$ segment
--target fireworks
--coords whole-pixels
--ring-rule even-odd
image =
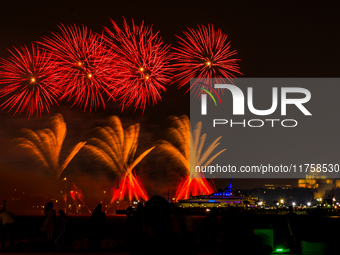
[[[60,92],[58,87],[55,82],[55,78],[53,71],[57,65],[55,63],[51,58],[50,54],[32,44],[32,51],[25,47],[11,51],[11,56],[8,60],[4,59],[0,59],[0,84],[4,86],[0,90],[0,97],[5,97],[5,101],[1,105],[2,109],[15,110],[14,115],[18,113],[26,112],[26,116],[30,117],[34,115],[40,116],[44,111],[49,112],[50,106],[57,102]]]
[[[239,59],[230,58],[237,54],[236,50],[230,50],[230,42],[227,41],[227,35],[222,33],[222,32],[219,28],[216,32],[211,24],[207,26],[199,25],[197,30],[188,27],[188,31],[183,32],[185,37],[184,38],[177,36],[179,39],[179,47],[175,48],[174,57],[176,62],[174,66],[179,72],[175,77],[179,87],[181,87],[189,83],[191,78],[215,78],[217,83],[224,83],[226,78],[233,78],[235,73],[241,74],[238,64]],[[195,87],[199,85],[195,84],[191,84],[194,88],[193,92],[197,96],[203,92]],[[212,92],[212,83],[210,83],[206,89]]]
[[[205,89],[211,92],[218,93],[212,87],[212,83],[225,83],[225,79],[231,80],[236,74],[240,74],[238,63],[239,59],[231,58],[238,52],[230,49],[230,43],[220,29],[214,30],[212,25],[204,26],[199,24],[197,29],[188,28],[183,37],[177,36],[179,40],[179,46],[175,48],[173,53],[169,52],[170,46],[164,43],[159,35],[159,31],[154,33],[151,26],[146,26],[143,21],[140,26],[135,25],[133,19],[130,27],[123,17],[123,26],[122,30],[112,19],[113,30],[105,28],[107,36],[94,33],[85,26],[79,27],[75,25],[71,26],[59,25],[60,33],[54,33],[49,37],[44,37],[40,44],[47,49],[42,50],[33,47],[31,54],[26,47],[11,53],[13,56],[8,60],[1,59],[0,84],[7,85],[0,90],[0,97],[7,97],[5,102],[0,105],[8,110],[15,109],[15,114],[27,111],[28,118],[35,114],[40,115],[44,111],[49,111],[51,105],[61,99],[73,100],[72,106],[76,105],[90,112],[101,106],[105,108],[106,101],[110,99],[120,102],[122,109],[134,105],[135,111],[138,107],[144,112],[146,105],[155,105],[161,98],[161,93],[166,91],[166,85],[175,82],[181,87],[189,83],[190,78],[213,78],[217,80],[203,85]],[[204,92],[198,88],[203,84],[193,83],[193,92],[197,96]],[[176,62],[170,65],[172,59]],[[177,75],[172,75],[176,69]]]
[[[88,207],[85,202],[85,199],[83,194],[81,190],[73,183],[72,182],[72,187],[70,191],[71,198],[73,199],[75,205],[76,213],[80,212],[79,211],[76,201],[76,198],[86,207],[89,213],[91,213],[91,211]]]
[[[72,106],[75,104],[89,110],[96,109],[101,105],[105,108],[105,101],[102,93],[106,94],[109,98],[114,96],[114,85],[116,78],[116,70],[115,66],[116,56],[113,51],[107,49],[101,35],[93,33],[84,26],[81,28],[74,25],[67,27],[60,25],[61,34],[51,33],[54,35],[50,38],[46,36],[41,43],[44,46],[52,53],[55,60],[58,65],[54,71],[57,78],[57,83],[63,90],[63,95],[61,99],[66,98],[75,100]]]
[[[60,162],[60,156],[61,150],[64,140],[66,136],[66,125],[61,114],[58,114],[53,117],[51,121],[53,128],[49,129],[39,130],[35,132],[31,130],[27,129],[22,130],[26,134],[26,138],[17,138],[16,140],[19,146],[30,151],[37,161],[41,163],[44,168],[49,171],[52,176],[57,180],[69,163],[83,146],[84,146],[86,142],[80,142],[75,146],[73,148],[64,161]]]
[[[203,86],[208,91],[218,93],[212,86],[213,83],[225,83],[225,79],[232,81],[236,74],[240,74],[238,63],[239,59],[231,58],[238,53],[230,48],[230,43],[220,29],[214,30],[212,25],[204,26],[199,24],[197,29],[188,28],[183,37],[177,36],[179,40],[179,46],[175,48],[173,53],[169,52],[170,46],[164,43],[159,35],[159,31],[154,33],[151,26],[146,26],[143,22],[138,26],[133,22],[130,27],[124,17],[122,29],[111,19],[113,29],[104,28],[107,35],[94,33],[85,26],[65,26],[61,24],[59,33],[54,33],[49,37],[43,37],[42,42],[37,42],[46,49],[32,46],[32,53],[25,46],[20,50],[15,49],[8,60],[2,59],[0,63],[0,85],[7,85],[0,89],[0,97],[5,97],[5,101],[0,106],[4,109],[15,110],[15,114],[25,112],[30,117],[35,114],[40,115],[45,111],[49,112],[50,106],[59,101],[65,99],[74,101],[72,106],[76,105],[90,112],[101,106],[105,109],[106,101],[110,99],[120,102],[122,109],[134,105],[135,111],[138,107],[144,112],[147,105],[155,105],[161,98],[161,93],[166,91],[166,85],[177,82],[179,87],[189,84],[190,78],[215,78],[214,82],[210,81],[208,84],[194,83],[192,92],[198,97],[204,91],[197,88]],[[170,65],[171,60],[176,62]],[[177,75],[172,76],[175,70]]]
[[[148,196],[136,174],[134,172],[135,167],[154,147],[151,148],[143,152],[140,156],[135,159],[135,153],[138,145],[139,129],[139,124],[132,125],[125,130],[123,128],[121,122],[117,116],[112,116],[109,120],[109,126],[97,128],[97,133],[99,138],[94,138],[90,139],[88,144],[85,147],[90,153],[94,155],[96,159],[104,164],[119,175],[120,179],[118,188],[114,190],[112,195],[111,204],[117,200],[122,201],[126,195],[130,201],[134,198],[137,200],[143,199],[148,201]]]
[[[171,68],[169,67],[170,55],[168,54],[169,46],[164,44],[158,32],[154,34],[151,27],[145,26],[143,21],[140,26],[136,26],[133,20],[130,28],[125,19],[122,31],[115,22],[111,20],[113,27],[113,32],[106,28],[105,29],[109,36],[107,40],[113,51],[117,52],[119,61],[116,68],[121,72],[119,76],[121,81],[117,86],[118,92],[118,97],[123,109],[134,104],[135,110],[139,107],[144,111],[146,106],[152,102],[153,106],[159,100],[161,100],[161,92],[166,90],[165,85],[170,83]]]
[[[204,194],[205,195],[210,194],[214,192],[214,187],[204,178],[203,174],[194,171],[195,166],[207,166],[219,155],[227,149],[222,150],[211,156],[211,154],[219,144],[218,141],[222,138],[219,137],[213,141],[213,143],[207,147],[205,151],[202,153],[206,137],[206,134],[201,135],[202,123],[200,122],[196,124],[195,129],[191,131],[189,118],[184,115],[180,117],[173,117],[174,127],[169,129],[169,133],[172,143],[164,140],[159,141],[159,148],[170,155],[172,159],[176,162],[180,168],[185,170],[185,176],[180,183],[177,188],[175,196],[176,201],[183,199],[188,199],[190,195],[196,196]],[[193,158],[190,159],[190,150]],[[195,176],[191,175],[195,174]]]

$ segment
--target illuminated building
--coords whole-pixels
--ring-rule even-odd
[[[313,189],[314,191],[314,197],[315,199],[322,198],[325,196],[326,192],[327,191],[335,189],[335,188],[340,186],[340,180],[336,179],[327,179],[327,177],[323,175],[320,174],[322,173],[311,173],[308,175],[306,175],[306,179],[298,179],[298,187],[301,188],[306,188]]]
[[[285,189],[290,189],[293,187],[289,184],[265,184],[264,187],[268,189],[274,189],[278,188]]]

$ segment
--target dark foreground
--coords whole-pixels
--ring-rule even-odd
[[[315,214],[305,215],[294,215],[290,222],[290,228],[287,222],[288,215],[277,215],[273,214],[263,215],[246,212],[213,217],[186,215],[172,217],[172,225],[174,230],[186,244],[186,254],[198,254],[202,253],[221,254],[232,254],[236,251],[242,252],[246,245],[258,245],[251,237],[257,229],[273,229],[273,237],[274,249],[290,249],[291,254],[300,254],[309,249],[301,250],[301,244],[311,243],[312,244],[323,243],[327,246],[328,253],[324,248],[322,253],[317,253],[317,247],[312,254],[334,254],[340,235],[336,230],[340,228],[340,217],[327,217]],[[46,234],[39,229],[44,219],[44,216],[25,215],[15,216],[16,226],[14,246],[2,252],[20,253],[27,252],[31,253],[62,252],[82,254],[83,253],[90,254],[89,243],[91,228],[89,215],[74,215],[69,217],[75,228],[73,246],[68,250],[62,250],[61,243],[62,238],[57,239],[61,231],[60,227],[61,223],[57,221],[55,233],[52,240],[47,240]],[[138,255],[138,245],[142,246],[146,238],[145,233],[135,233],[133,229],[133,223],[123,215],[107,215],[107,222],[103,231],[103,238],[100,249],[93,253],[127,253],[132,252]],[[169,239],[169,245],[175,245],[171,243]]]

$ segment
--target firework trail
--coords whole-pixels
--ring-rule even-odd
[[[21,47],[21,49],[14,48],[14,51],[10,51],[11,55],[8,60],[4,59],[0,59],[0,85],[2,85],[0,91],[0,97],[5,97],[5,101],[0,106],[4,109],[13,110],[15,109],[14,115],[26,111],[26,116],[31,117],[35,114],[40,117],[43,111],[49,112],[51,104],[57,104],[57,100],[61,92],[56,83],[55,76],[53,72],[56,67],[56,63],[51,59],[51,55],[44,50],[32,44],[32,48],[31,52],[27,47]]]
[[[87,108],[90,113],[92,109],[96,110],[101,105],[105,109],[105,101],[103,95],[104,93],[110,98],[114,99],[115,95],[114,83],[117,75],[115,66],[116,60],[116,55],[112,50],[108,50],[102,35],[93,33],[84,26],[81,28],[75,25],[66,27],[62,25],[59,27],[61,31],[60,34],[52,33],[52,37],[44,37],[41,44],[49,50],[58,65],[55,71],[58,86],[63,89],[63,95],[61,99],[67,98],[69,100],[73,98],[74,102],[72,106],[76,105],[84,108],[85,112]]]
[[[139,130],[139,124],[132,125],[125,130],[123,128],[120,120],[116,115],[109,118],[109,126],[103,127],[98,127],[96,131],[99,138],[94,138],[90,139],[85,147],[98,161],[109,167],[112,171],[117,173],[120,177],[118,188],[114,189],[110,205],[117,200],[122,201],[126,196],[131,202],[134,197],[137,200],[143,199],[144,200],[148,200],[147,194],[140,180],[134,170],[136,166],[154,147],[151,148],[143,152],[140,156],[135,159],[135,155],[138,144]]]
[[[152,26],[148,27],[142,22],[140,26],[136,26],[133,20],[131,26],[128,25],[125,19],[123,19],[123,30],[119,28],[117,24],[111,20],[113,27],[113,31],[105,27],[105,30],[109,36],[105,38],[113,51],[117,52],[118,56],[117,70],[120,72],[119,77],[121,81],[117,87],[119,100],[123,109],[134,104],[135,110],[139,107],[144,112],[146,105],[150,104],[155,105],[161,98],[161,92],[166,90],[165,86],[172,81],[170,80],[172,69],[169,63],[170,59],[169,50],[169,46],[162,42],[159,32],[153,33]]]
[[[83,146],[84,146],[86,142],[80,142],[72,148],[71,152],[68,155],[63,161],[60,161],[60,155],[63,143],[66,136],[66,125],[61,114],[57,114],[51,119],[52,129],[39,130],[35,132],[28,129],[24,129],[23,131],[26,137],[17,138],[16,141],[19,146],[23,148],[28,150],[34,156],[37,161],[41,163],[44,168],[49,171],[52,176],[57,180],[69,163]]]
[[[203,149],[206,137],[206,134],[201,135],[202,122],[197,123],[194,130],[191,130],[189,118],[184,115],[179,117],[172,117],[173,125],[168,131],[171,142],[163,140],[159,140],[157,147],[169,155],[177,163],[180,168],[185,170],[185,176],[178,185],[175,196],[176,201],[183,199],[187,199],[191,195],[195,196],[200,195],[207,195],[213,193],[215,189],[214,186],[207,181],[202,173],[195,172],[195,166],[207,166],[219,155],[227,149],[224,149],[218,152],[214,155],[210,156],[215,149],[219,145],[218,141],[222,138],[220,136],[212,142],[203,153]],[[195,174],[195,176],[191,175]]]
[[[85,199],[83,194],[81,190],[73,183],[72,182],[72,187],[70,191],[70,194],[73,200],[75,205],[76,211],[78,214],[78,209],[76,201],[76,198],[86,207],[89,213],[91,213],[91,211],[88,207],[85,202]]]
[[[241,59],[236,59],[231,57],[237,54],[236,50],[230,50],[230,41],[227,41],[227,34],[223,34],[219,28],[217,31],[213,29],[213,25],[204,26],[199,24],[197,29],[188,28],[188,31],[183,31],[184,37],[177,36],[179,40],[179,46],[175,48],[174,57],[175,62],[174,67],[179,71],[177,75],[175,75],[174,80],[178,82],[178,86],[181,87],[189,83],[191,78],[215,78],[214,83],[225,83],[225,80],[232,80],[231,78],[235,77],[235,74],[242,74],[239,70],[238,61]],[[192,93],[198,96],[203,92],[197,87],[201,87],[197,84],[193,82],[192,87]],[[207,85],[206,90],[213,91],[213,82]]]

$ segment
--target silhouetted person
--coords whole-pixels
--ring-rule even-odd
[[[170,203],[172,211],[172,230],[174,233],[178,233],[180,235],[187,235],[186,222],[183,216],[179,214],[179,210],[181,210],[177,207],[176,207],[174,203]]]
[[[139,202],[137,206],[137,208],[133,213],[132,218],[133,216],[134,230],[134,231],[138,233],[142,233],[144,230],[144,208],[143,203]]]
[[[130,254],[140,254],[139,250],[145,242],[146,236],[144,224],[144,208],[143,203],[139,202],[136,209],[132,213],[132,215],[129,220],[127,218],[128,228],[129,226],[128,233],[128,245]]]
[[[218,223],[217,208],[213,207],[210,212],[206,217],[203,222],[202,227],[202,229],[200,241],[200,245],[202,249],[203,252],[215,252],[217,248],[218,228]]]
[[[61,232],[55,242],[60,241],[61,245],[61,249],[64,251],[68,251],[72,249],[73,248],[74,238],[74,226],[72,222],[68,216],[67,216],[63,210],[59,210],[60,219],[61,223]]]
[[[170,205],[166,199],[159,196],[155,196],[145,203],[145,223],[147,231],[147,236],[146,245],[141,250],[139,254],[185,254],[186,250],[184,243],[179,235],[175,233],[173,233],[171,223],[171,209]]]
[[[94,250],[99,250],[101,247],[103,236],[104,229],[106,222],[106,217],[105,213],[101,211],[102,207],[99,203],[94,210],[90,218],[91,224],[91,231],[89,243],[89,249],[93,251]]]
[[[6,207],[4,206],[0,214],[0,223],[2,230],[1,249],[1,250],[5,250],[6,246],[6,242],[9,236],[10,242],[10,247],[13,247],[15,230],[14,227],[15,225],[12,213],[6,211]]]
[[[248,222],[246,222],[246,218],[244,215],[240,215],[240,212],[234,207],[230,206],[227,212],[222,217],[222,227],[223,233],[221,243],[220,250],[222,254],[245,254],[248,252],[250,240],[251,230],[249,226],[251,224]],[[250,250],[248,254],[253,254]]]
[[[220,250],[220,254],[228,254],[246,255],[250,254],[259,255],[267,255],[271,254],[271,250],[264,246],[260,237],[254,234],[253,230],[251,226],[253,222],[249,218],[249,216],[242,214],[235,208],[231,206],[228,209],[227,213],[222,216],[222,226],[223,234],[221,240]]]
[[[52,239],[54,230],[55,228],[56,212],[53,208],[54,206],[52,202],[47,202],[45,208],[45,219],[40,229],[45,232],[47,233],[47,237],[48,239]]]
[[[127,222],[127,223],[130,228],[133,222],[132,221],[133,209],[131,205],[129,205],[126,210]]]
[[[289,246],[291,250],[291,251],[296,252],[300,252],[299,246],[300,248],[300,244],[299,240],[297,240],[298,233],[297,232],[298,228],[296,227],[297,225],[297,216],[293,211],[293,207],[291,206],[289,206],[289,213],[286,215],[287,219],[287,223],[290,235],[289,240]]]

